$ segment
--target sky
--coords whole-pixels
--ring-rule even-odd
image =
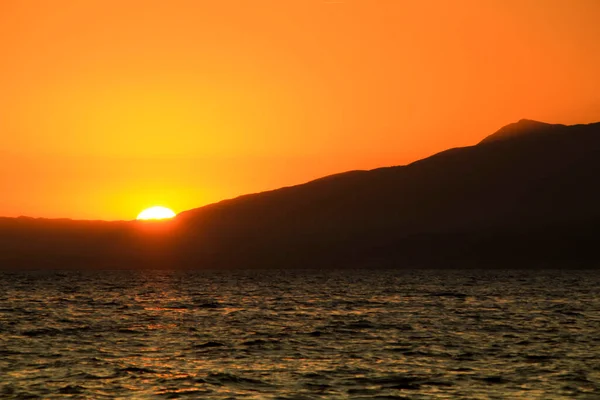
[[[297,184],[337,172],[405,164],[451,147],[473,145],[500,127],[523,118],[566,124],[600,122],[600,1],[594,0],[228,0],[0,0],[0,216],[122,220],[134,219],[142,209],[155,205],[167,206],[178,212],[244,194]]]

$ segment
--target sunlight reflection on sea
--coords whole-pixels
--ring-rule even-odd
[[[326,272],[308,271],[195,272],[135,271],[103,272],[41,272],[1,273],[0,278],[0,398],[207,398],[294,399],[347,398],[357,399],[531,398],[599,399],[600,299],[597,295],[600,274],[592,271],[341,271]]]

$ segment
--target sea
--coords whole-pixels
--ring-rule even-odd
[[[0,399],[412,399],[600,399],[600,271],[588,270],[482,270],[378,270],[164,271],[44,271],[0,272]]]

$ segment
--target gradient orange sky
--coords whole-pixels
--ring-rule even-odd
[[[568,124],[600,121],[600,0],[364,0],[275,0],[271,1],[133,0],[0,0],[0,215],[100,219],[133,219],[145,207],[164,204],[177,212],[241,194],[296,184],[331,173],[406,163],[449,147],[474,144],[503,125],[525,118]]]

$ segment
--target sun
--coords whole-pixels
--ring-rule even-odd
[[[167,219],[172,218],[176,216],[175,212],[168,208],[160,206],[155,206],[146,209],[139,213],[136,220],[152,220]]]

